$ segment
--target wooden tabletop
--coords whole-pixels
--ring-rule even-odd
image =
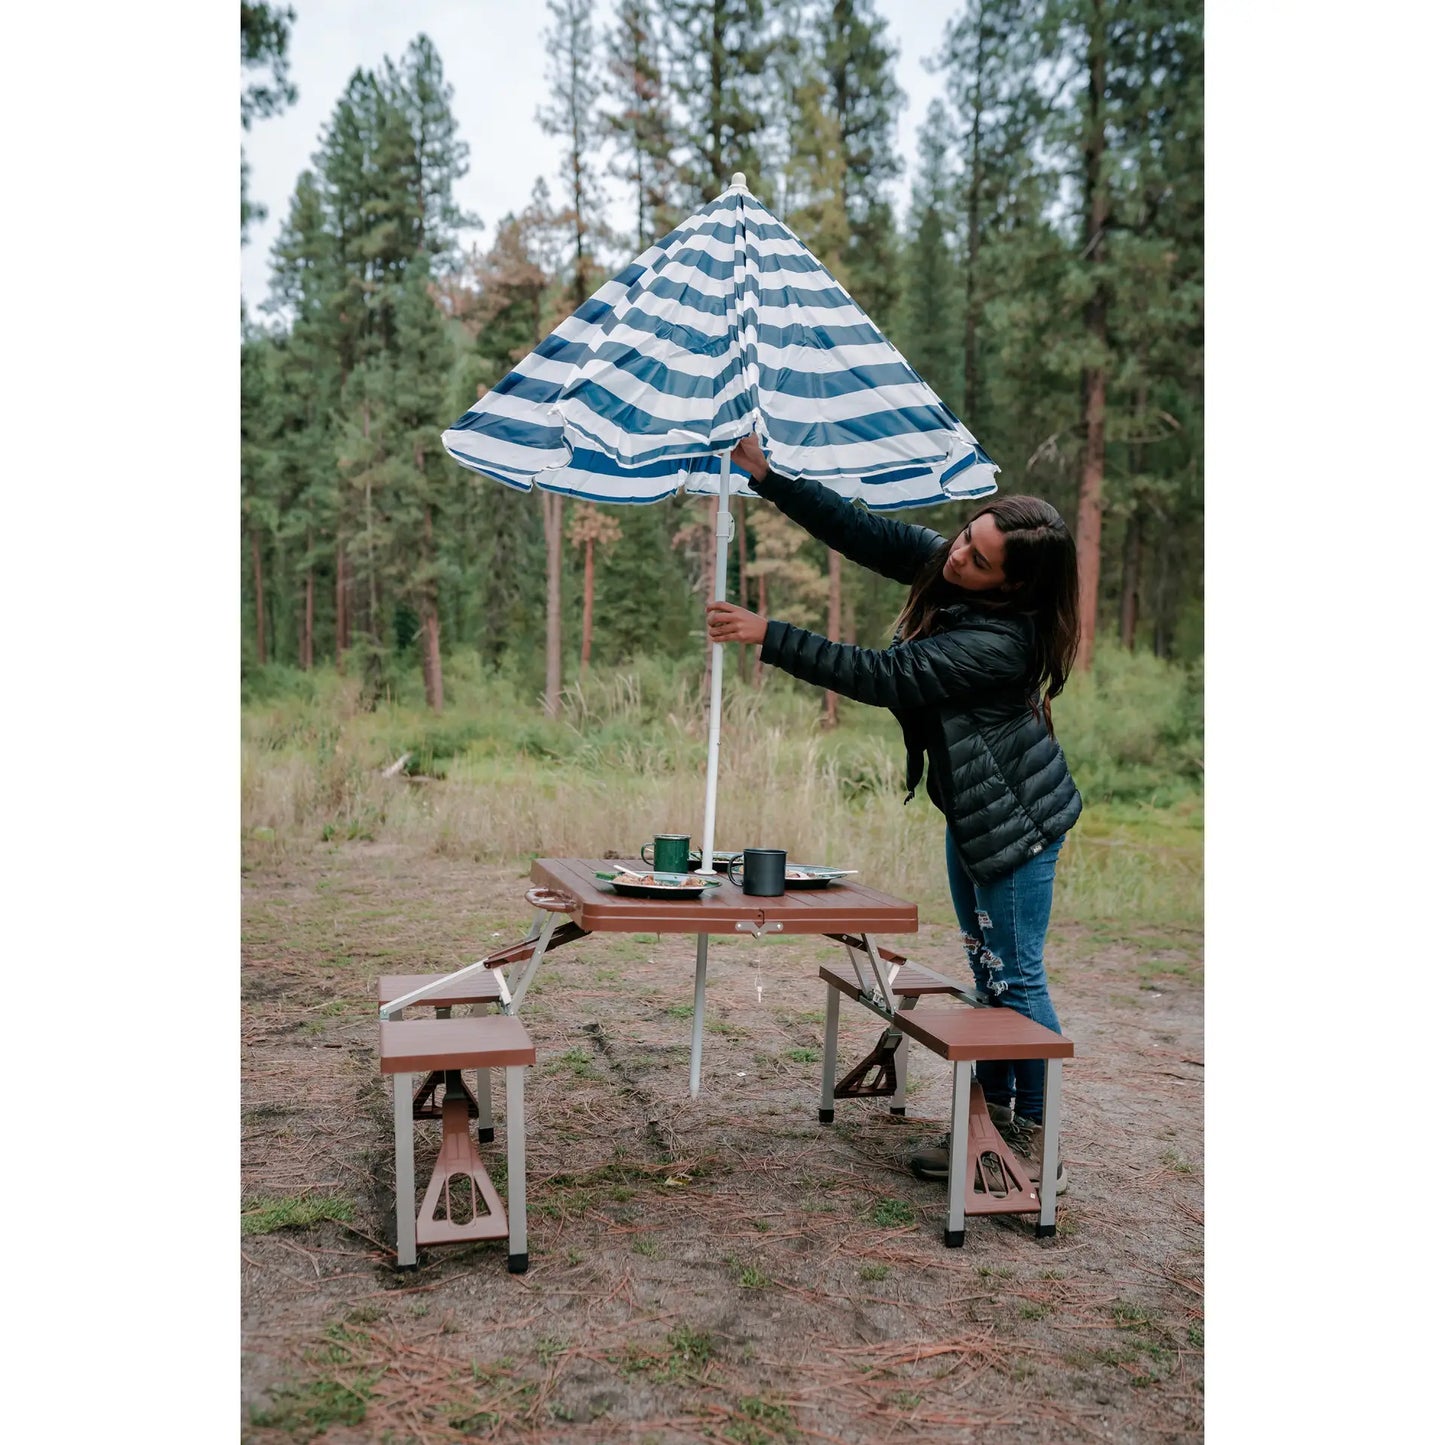
[[[567,911],[575,923],[589,931],[737,934],[739,922],[749,925],[782,924],[782,934],[857,932],[908,933],[918,930],[917,905],[848,879],[837,880],[824,889],[788,889],[782,897],[750,897],[720,874],[721,884],[695,899],[650,899],[618,895],[595,873],[616,871],[618,860],[544,858],[535,860],[531,872],[532,883],[568,896],[577,905]]]

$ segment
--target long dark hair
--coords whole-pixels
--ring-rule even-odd
[[[946,582],[942,573],[953,544],[937,549],[916,576],[896,624],[897,639],[906,642],[937,631],[939,611],[964,599],[986,610],[1027,615],[1034,620],[1034,647],[1027,687],[1043,693],[1043,714],[1052,733],[1050,701],[1062,690],[1075,660],[1079,638],[1077,557],[1074,540],[1057,509],[1038,497],[1018,496],[993,499],[974,511],[967,526],[983,515],[992,515],[1005,541],[1003,585],[997,589],[966,593]]]

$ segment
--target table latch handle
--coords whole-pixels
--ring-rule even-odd
[[[535,887],[528,890],[525,896],[527,904],[549,912],[568,913],[576,911],[578,907],[577,900],[569,895],[550,888]]]
[[[742,933],[751,933],[754,938],[759,938],[765,933],[782,933],[784,925],[781,921],[766,922],[761,920],[754,922],[739,920],[735,924],[735,931]]]

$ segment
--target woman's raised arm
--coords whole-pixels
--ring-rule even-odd
[[[770,470],[757,439],[750,436],[738,444],[733,453],[733,462],[749,473],[751,489],[777,506],[779,510],[825,544],[854,562],[902,584],[911,585],[923,564],[948,540],[928,527],[902,523],[861,510],[818,483],[800,479],[788,479]]]

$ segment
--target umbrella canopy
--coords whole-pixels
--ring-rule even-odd
[[[995,491],[995,466],[964,427],[790,229],[754,198],[738,174],[729,189],[632,262],[559,326],[442,436],[448,453],[462,465],[521,490],[537,487],[604,503],[652,503],[680,490],[716,495],[722,486],[722,457],[741,437],[756,434],[776,471],[809,477],[876,510],[979,497]]]
[[[444,446],[456,462],[517,489],[541,488],[598,502],[649,503],[682,491],[718,495],[715,598],[725,601],[730,493],[752,494],[731,481],[730,450],[744,436],[757,435],[771,465],[782,474],[807,477],[877,510],[984,496],[996,490],[996,467],[965,428],[794,233],[754,197],[739,173],[725,192],[640,256],[572,314],[442,435]],[[722,646],[714,643],[702,870],[712,872],[721,704]]]

